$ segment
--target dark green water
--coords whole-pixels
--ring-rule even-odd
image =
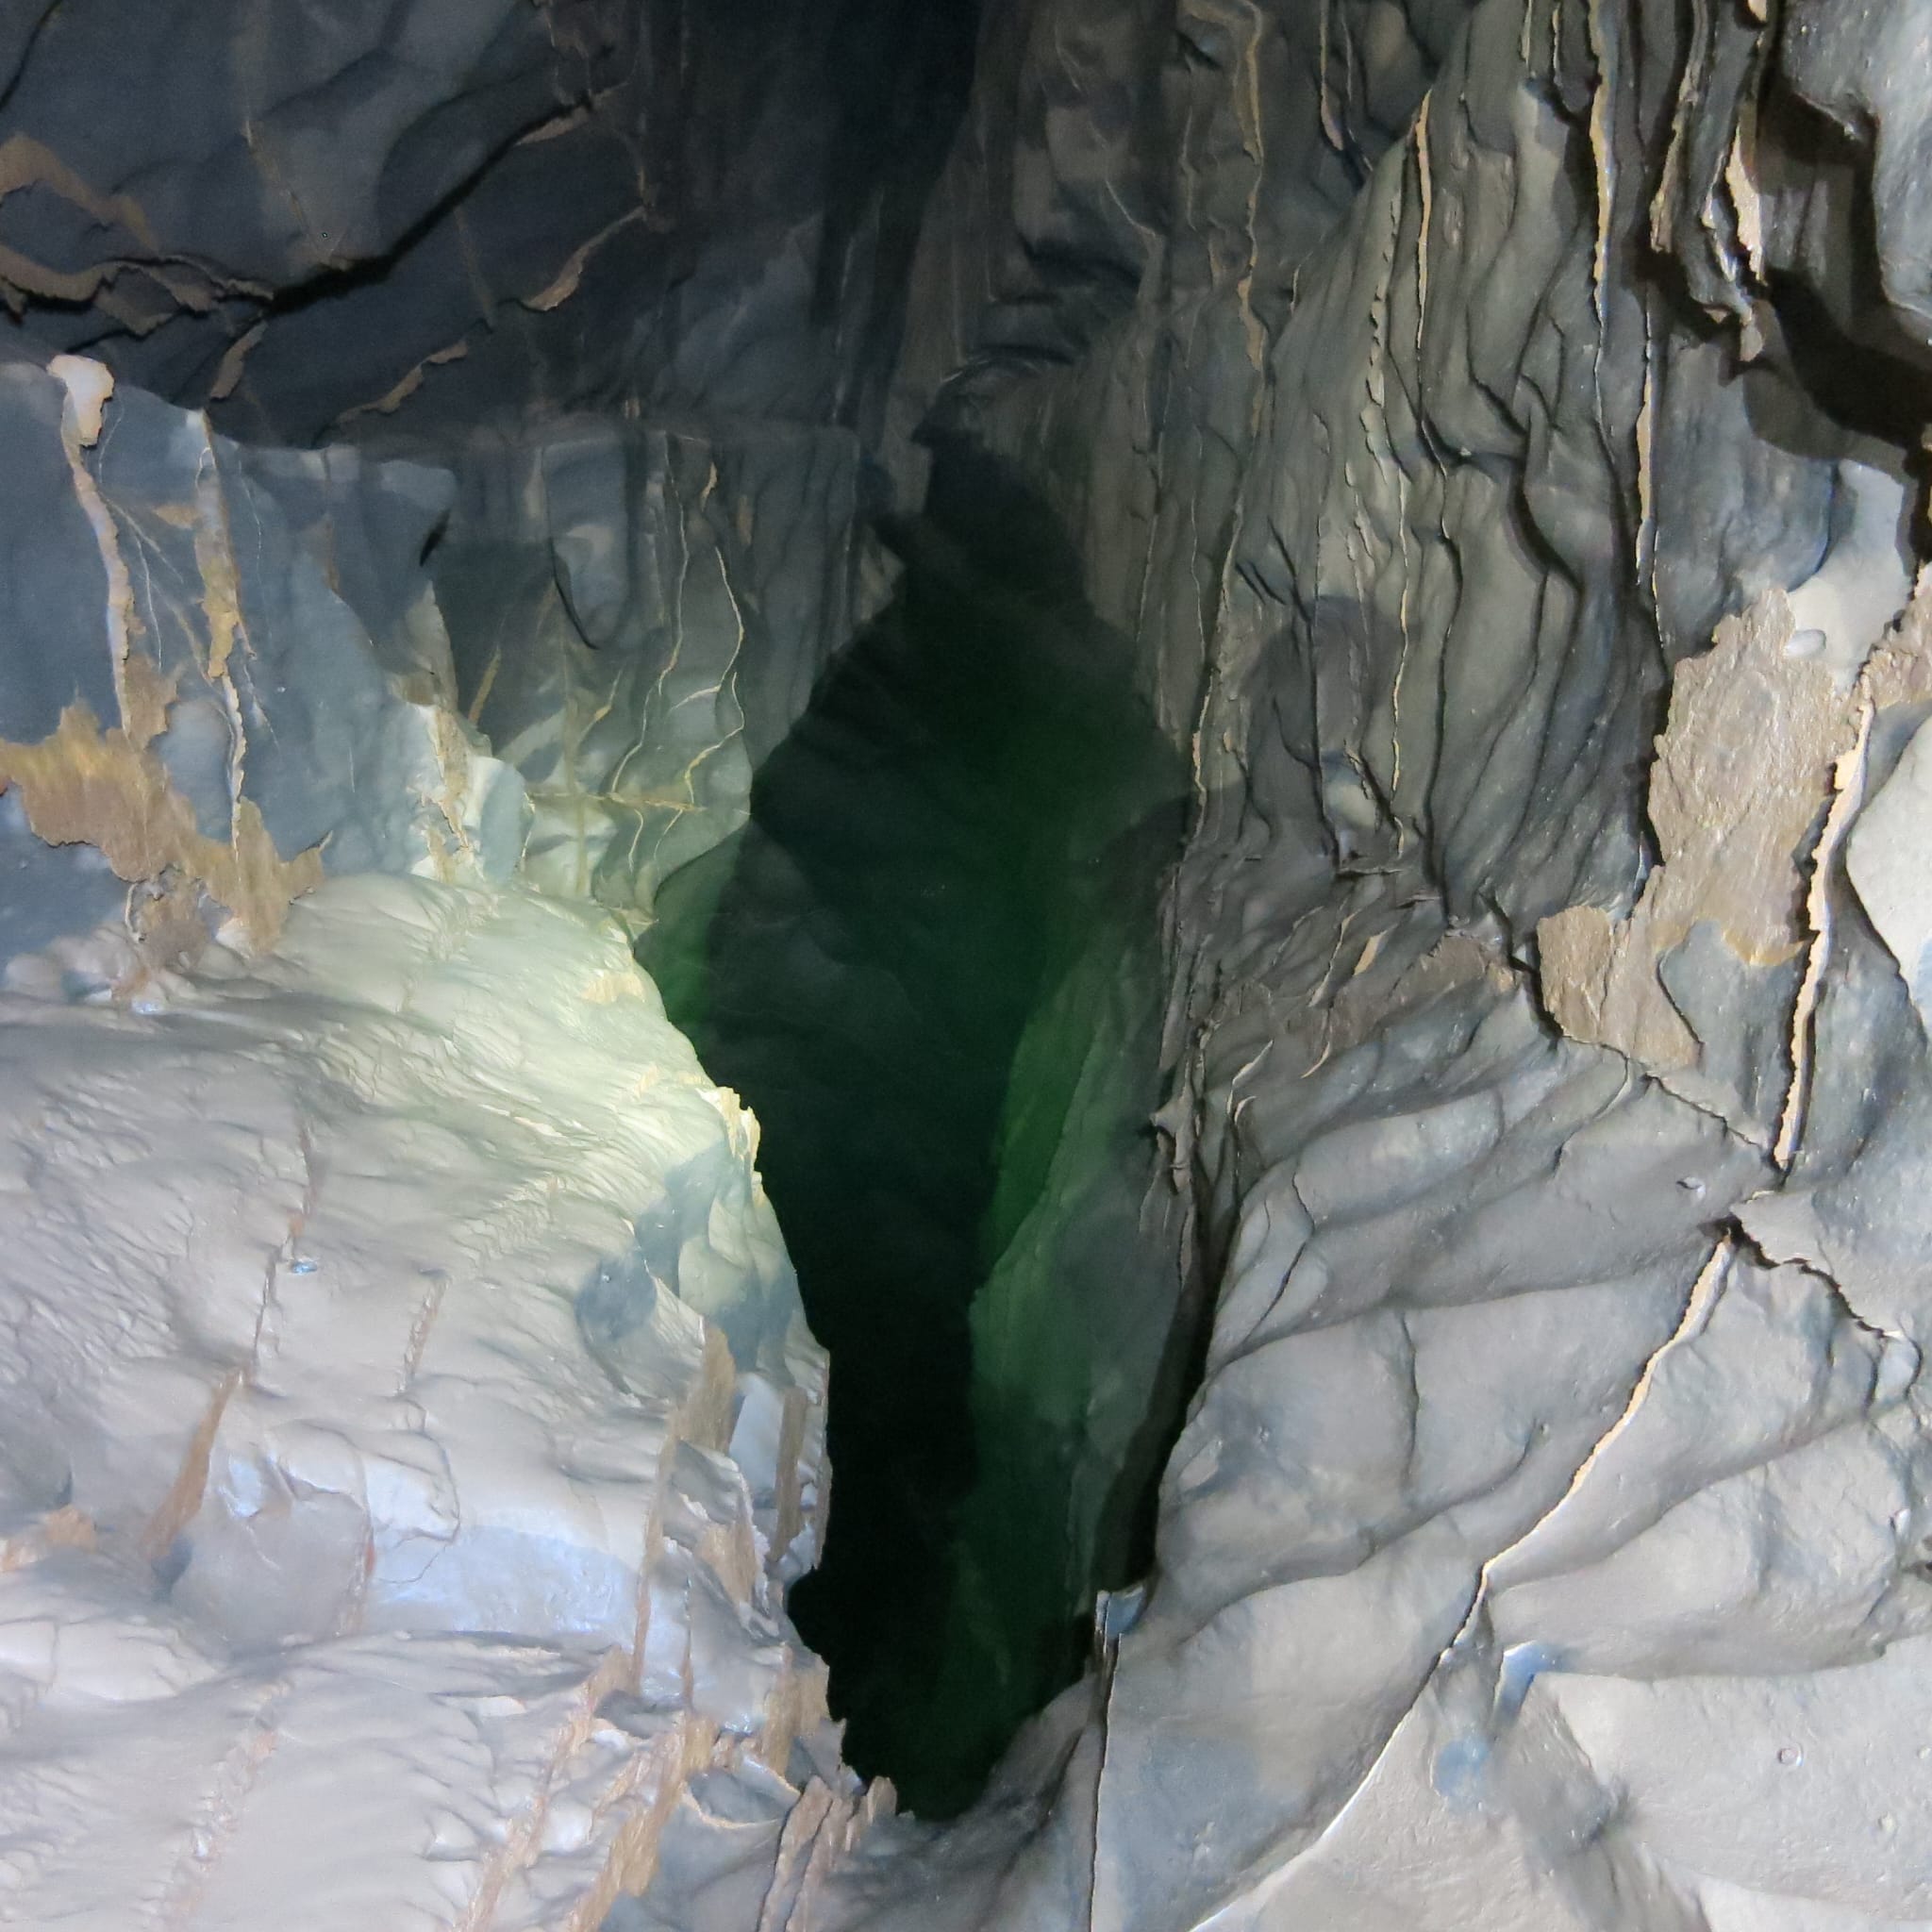
[[[896,603],[827,670],[804,718],[760,771],[746,831],[670,880],[639,954],[713,1076],[738,1090],[762,1121],[761,1163],[816,1334],[831,1352],[832,1517],[823,1564],[791,1595],[800,1632],[828,1660],[850,1761],[893,1779],[914,1811],[942,1817],[969,1802],[1018,1723],[1079,1673],[1091,1592],[1145,1566],[1146,1497],[1178,1396],[1173,1385],[1174,1265],[1141,1224],[1152,1168],[1159,1008],[1156,895],[1179,837],[1179,763],[1131,692],[1124,649],[1067,594],[1074,570],[1041,535],[1049,522],[986,475],[953,472],[938,488],[935,518],[904,537],[909,566]]]

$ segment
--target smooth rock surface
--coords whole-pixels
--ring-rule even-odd
[[[756,1130],[729,1095],[708,1084],[608,924],[529,895],[373,876],[329,884],[298,905],[275,951],[248,963],[216,949],[191,974],[152,974],[111,930],[14,963],[5,1004],[6,1325],[0,1636],[5,1910],[21,1924],[587,1925],[649,1875],[660,1835],[699,1777],[741,1779],[788,1806],[823,1771],[823,1815],[858,1800],[824,1723],[824,1673],[789,1637],[781,1586],[810,1559],[821,1504],[824,1373],[752,1165]]]

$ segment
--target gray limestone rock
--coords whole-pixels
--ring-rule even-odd
[[[558,894],[593,896],[638,924],[648,919],[657,884],[743,824],[753,774],[797,718],[827,654],[851,632],[858,613],[859,449],[846,430],[748,423],[709,431],[641,428],[599,417],[561,421],[527,441],[474,440],[456,457],[457,504],[431,562],[437,606],[448,623],[459,705],[523,778],[534,811],[525,874]]]
[[[865,1802],[824,1725],[823,1670],[789,1636],[781,1586],[809,1557],[821,1508],[824,1373],[754,1169],[755,1124],[704,1075],[607,919],[517,891],[369,875],[329,882],[294,908],[274,953],[248,962],[219,947],[132,1002],[74,991],[81,974],[109,978],[134,949],[112,929],[65,946],[0,1003],[0,1175],[9,1221],[0,1298],[11,1341],[0,1391],[0,1694],[8,1911],[23,1923],[257,1924],[583,1924],[648,1874],[660,1835],[695,1778],[743,1779],[778,1816],[806,1801],[849,1821]]]
[[[758,0],[703,9],[674,0],[237,0],[129,9],[118,0],[45,7],[25,0],[0,42],[0,286],[18,324],[43,344],[96,355],[129,381],[211,412],[228,434],[275,441],[456,435],[481,419],[510,426],[576,405],[849,422],[876,408],[899,308],[897,279],[966,70],[972,8],[869,0],[802,8]]]
[[[11,1310],[0,1424],[0,1884],[36,1923],[609,1927],[611,1932],[1181,1932],[1314,1924],[1350,1932],[1838,1932],[1932,1923],[1924,1675],[1932,1615],[1928,803],[1932,647],[1923,443],[1932,414],[1932,61],[1923,0],[1682,9],[1659,0],[989,0],[985,8],[434,1],[173,8],[38,0],[0,21],[0,279],[17,341],[0,374],[1,1290]],[[923,1824],[841,1764],[824,1676],[784,1618],[825,1526],[824,1374],[757,1170],[757,1127],[671,1030],[620,939],[740,869],[738,977],[801,960],[788,1026],[874,1083],[827,1214],[896,1227],[963,1155],[902,1130],[899,1095],[945,1083],[947,1038],[1007,1041],[966,1078],[996,1142],[969,1349],[979,1469],[933,1511],[966,1584],[925,1645],[953,1710],[1006,1695],[974,1588],[1085,1613],[1114,1478],[1163,1462],[1146,1565],[1094,1602],[1091,1669],[1032,1722],[963,1818]],[[1059,573],[1049,597],[1185,776],[1187,840],[1077,930],[1071,886],[1015,1025],[919,1041],[922,917],[873,952],[811,868],[864,864],[863,910],[973,876],[971,786],[938,710],[811,707],[890,587],[866,520],[890,508],[908,556],[944,525],[956,586]],[[961,679],[1010,653],[1039,611],[961,591],[946,639]],[[737,836],[801,742],[852,782],[795,792],[784,855]]]
[[[9,549],[25,562],[0,581],[8,643],[0,680],[0,780],[7,784],[10,845],[24,824],[46,846],[91,846],[122,883],[154,892],[185,918],[230,919],[253,941],[272,941],[291,900],[330,870],[504,878],[519,864],[525,827],[522,787],[453,709],[454,670],[421,554],[449,510],[449,477],[413,466],[364,464],[352,453],[256,452],[219,438],[205,420],[118,385],[104,365],[73,357],[0,364],[0,401],[25,485],[9,503]],[[108,911],[99,865],[34,858],[26,845],[10,872],[25,924],[6,935],[8,951],[28,950],[58,932],[86,930]]]

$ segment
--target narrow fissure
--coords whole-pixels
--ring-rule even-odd
[[[667,881],[639,954],[714,1077],[739,1091],[762,1122],[761,1168],[797,1271],[809,1322],[831,1354],[832,1515],[822,1564],[790,1598],[800,1634],[827,1659],[851,1762],[893,1779],[913,1811],[944,1817],[969,1803],[1018,1724],[1079,1674],[1094,1594],[1145,1570],[1152,1484],[1178,1411],[1175,1259],[1141,1224],[1153,1165],[1160,988],[1153,902],[1177,847],[1183,773],[1127,675],[1126,644],[1085,609],[1043,509],[992,469],[958,452],[941,457],[925,514],[892,536],[906,567],[894,602],[827,668],[802,719],[758,774],[745,830]]]

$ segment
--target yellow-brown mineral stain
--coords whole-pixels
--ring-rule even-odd
[[[241,922],[252,943],[267,946],[279,935],[290,903],[322,882],[320,849],[312,848],[286,861],[278,856],[254,802],[242,797],[234,806],[231,837],[225,844],[200,832],[191,803],[175,789],[162,763],[139,734],[157,727],[157,708],[166,710],[155,688],[142,682],[137,731],[102,727],[88,705],[69,705],[53,735],[30,745],[0,740],[0,789],[17,788],[31,830],[48,844],[87,843],[98,849],[118,876],[131,882],[156,880],[171,871],[198,884]]]

